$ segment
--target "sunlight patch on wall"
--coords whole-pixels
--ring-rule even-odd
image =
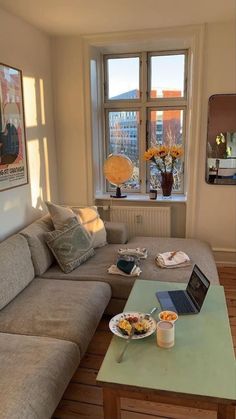
[[[44,91],[44,84],[43,79],[40,79],[39,83],[40,87],[40,97],[41,113],[41,121],[42,125],[45,125],[45,108]]]
[[[48,148],[47,139],[45,136],[43,139],[44,161],[45,169],[45,174],[46,192],[46,198],[49,202],[51,199],[50,180],[49,177],[49,165],[48,152]]]
[[[29,171],[30,177],[31,197],[32,205],[34,208],[41,209],[42,207],[43,196],[42,185],[42,178],[40,161],[40,157],[39,140],[37,139],[32,139],[28,144],[28,153]]]
[[[3,211],[5,211],[6,212],[15,208],[19,208],[20,206],[20,201],[19,197],[15,197],[14,199],[6,200],[8,201],[4,202]]]
[[[24,96],[25,118],[25,120],[26,128],[31,127],[37,126],[38,122],[37,121],[37,111],[36,92],[35,79],[30,77],[23,77]]]

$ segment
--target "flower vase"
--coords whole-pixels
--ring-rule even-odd
[[[173,173],[171,172],[163,172],[161,175],[161,182],[162,194],[164,197],[168,197],[171,196],[172,189],[173,185]]]

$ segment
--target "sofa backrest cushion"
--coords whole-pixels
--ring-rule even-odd
[[[99,214],[96,206],[84,207],[74,207],[74,206],[70,208],[65,206],[58,205],[48,201],[45,201],[53,223],[55,230],[62,230],[68,223],[72,218],[73,220],[76,214],[79,223],[83,225],[92,238],[92,247],[94,248],[101,247],[107,244],[106,234],[106,230],[103,222]]]
[[[34,278],[34,269],[31,258],[30,250],[27,241],[23,236],[16,234],[0,243],[0,310],[4,307],[18,295]]]
[[[127,224],[120,222],[108,221],[104,222],[107,235],[107,242],[110,244],[123,244],[127,243],[129,238],[128,235],[128,229]]]
[[[54,228],[50,215],[46,215],[31,224],[20,232],[27,240],[31,253],[32,260],[34,267],[36,276],[40,276],[46,272],[46,271],[51,265],[55,260],[53,255],[46,244],[44,234],[55,229]]]
[[[53,223],[55,230],[59,230],[63,229],[66,224],[68,224],[69,221],[75,217],[75,213],[69,207],[58,205],[48,201],[44,201],[47,207]]]
[[[106,231],[103,220],[101,219],[96,206],[91,206],[89,207],[72,207],[73,211],[77,214],[78,221],[81,223],[91,236],[92,238],[92,244],[93,248],[104,247],[107,243]]]

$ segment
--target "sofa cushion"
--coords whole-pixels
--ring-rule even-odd
[[[45,239],[49,248],[50,248],[63,272],[68,273],[80,265],[84,262],[89,258],[94,255],[94,250],[92,247],[92,239],[90,235],[87,231],[78,221],[76,217],[74,217],[60,230],[55,230],[51,232],[45,233]]]
[[[20,235],[17,234],[0,243],[0,309],[7,305],[16,296],[31,282],[34,277],[34,269],[28,244],[26,239]]]
[[[140,279],[175,282],[183,282],[187,283],[190,277],[195,262],[212,283],[219,284],[218,275],[214,259],[210,248],[208,244],[198,240],[192,239],[140,237],[135,237],[129,241],[126,246],[112,244],[96,250],[95,256],[76,269],[72,272],[66,275],[54,264],[42,277],[66,280],[65,279],[71,280],[102,281],[110,284],[112,291],[112,296],[115,298],[125,299],[128,297],[136,277],[125,277],[118,275],[112,275],[107,273],[107,269],[111,264],[116,263],[118,248],[123,247],[135,248],[141,246],[147,248],[148,252],[148,258],[140,261],[140,267],[142,271]],[[172,251],[176,249],[180,249],[187,253],[191,260],[191,265],[187,267],[174,269],[164,269],[157,266],[155,262],[155,257],[158,252]]]
[[[20,233],[27,239],[31,254],[33,264],[35,270],[35,274],[39,276],[43,274],[51,265],[55,260],[52,253],[45,242],[44,235],[46,232],[54,230],[54,227],[50,216],[47,215],[37,220],[21,231]]]
[[[96,248],[103,246],[107,244],[106,237],[106,230],[103,222],[97,210],[97,206],[83,207],[72,207],[70,208],[66,206],[57,205],[51,202],[45,201],[47,206],[55,229],[59,230],[63,228],[65,224],[69,224],[67,223],[76,216],[77,216],[79,223],[83,225],[92,238],[92,247]]]
[[[11,334],[4,334],[0,333],[0,345],[1,349],[0,354],[0,418],[5,419],[43,419],[50,418],[55,410],[70,380],[78,365],[80,359],[78,346],[73,343],[49,338],[43,338],[31,336],[23,336]]]
[[[104,222],[107,235],[107,242],[110,244],[123,244],[127,243],[128,239],[128,231],[127,224],[120,222],[114,222],[106,221]]]
[[[174,238],[156,238],[152,237],[148,238],[144,237],[131,238],[129,242],[129,247],[137,247],[138,243],[142,243],[142,247],[147,247],[149,254],[153,262],[153,266],[147,265],[145,263],[145,279],[148,279],[148,276],[156,276],[160,281],[179,282],[183,282],[188,283],[194,265],[196,263],[212,284],[219,284],[219,278],[215,262],[210,245],[206,242],[196,239]],[[154,261],[156,254],[175,250],[181,250],[189,256],[191,261],[191,265],[184,268],[178,268],[170,270],[157,267]]]
[[[58,205],[48,201],[44,201],[47,207],[53,223],[55,229],[58,230],[63,229],[64,225],[68,223],[71,219],[75,217],[75,215],[73,211],[69,207]]]
[[[21,293],[6,307],[0,311],[0,332],[49,337],[71,341],[78,344],[82,356],[86,350],[87,346],[93,335],[111,296],[111,290],[109,285],[101,282],[87,282],[48,280],[44,280],[40,278],[35,278],[27,288]]]
[[[92,246],[95,248],[101,247],[107,244],[106,230],[104,224],[104,223],[100,217],[96,206],[92,206],[90,207],[79,208],[73,207],[72,208],[75,212],[77,215],[79,221],[85,228],[90,234],[92,238]]]

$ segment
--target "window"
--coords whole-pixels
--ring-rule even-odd
[[[166,52],[144,52],[136,54],[126,54],[104,55],[104,100],[103,104],[105,124],[106,156],[112,153],[126,154],[134,163],[134,170],[132,178],[122,187],[128,191],[146,193],[151,188],[160,188],[160,174],[155,164],[143,160],[144,151],[151,146],[164,144],[169,146],[176,144],[185,146],[185,120],[187,108],[187,51],[170,51]],[[184,165],[183,160],[179,160],[174,172],[174,192],[179,193],[184,193]],[[107,184],[107,190],[111,190],[113,186]]]

